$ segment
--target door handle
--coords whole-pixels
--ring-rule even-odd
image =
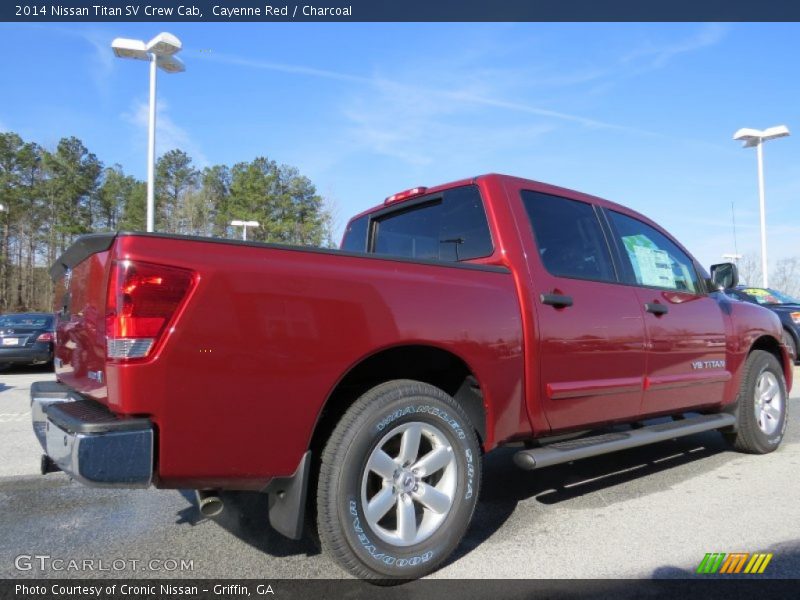
[[[563,308],[573,306],[573,300],[571,296],[567,295],[547,293],[543,293],[540,297],[542,303],[548,305],[554,306],[556,308]]]
[[[657,316],[660,316],[668,313],[669,311],[668,306],[658,303],[645,303],[645,310]]]

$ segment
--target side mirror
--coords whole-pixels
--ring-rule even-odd
[[[733,263],[719,263],[711,266],[710,270],[712,286],[716,289],[728,289],[736,287],[739,282],[738,267]]]

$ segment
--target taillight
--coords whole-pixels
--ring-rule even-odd
[[[114,262],[112,266],[107,299],[106,322],[107,355],[108,359],[133,359],[146,357],[158,341],[182,304],[194,282],[194,273],[184,269],[126,260]]]
[[[41,334],[36,338],[36,342],[52,342],[53,340],[53,334],[50,332],[45,332]]]
[[[795,324],[800,324],[800,312],[794,312],[790,313],[791,318]]]

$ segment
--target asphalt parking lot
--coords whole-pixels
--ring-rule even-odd
[[[486,457],[483,492],[473,525],[453,559],[432,578],[690,578],[707,552],[774,552],[764,577],[800,578],[800,400],[797,390],[789,401],[790,419],[784,444],[778,452],[767,456],[747,456],[730,451],[719,435],[713,432],[526,474],[512,464],[513,449],[498,450]],[[89,489],[70,482],[64,474],[38,475],[39,448],[30,428],[28,389],[32,382],[53,376],[33,368],[0,372],[0,578],[47,577],[337,578],[343,575],[309,540],[288,541],[269,528],[266,521],[266,499],[257,495],[231,498],[218,520],[202,519],[186,496],[177,491]],[[89,559],[115,565],[110,571],[70,570],[18,559],[19,555],[46,555],[52,560]]]

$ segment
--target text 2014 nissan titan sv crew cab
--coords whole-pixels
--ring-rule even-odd
[[[716,265],[711,276],[664,230],[638,213],[605,200],[529,180],[492,174],[431,188],[413,188],[350,220],[341,250],[319,250],[225,240],[136,233],[98,234],[79,238],[51,269],[57,282],[56,381],[31,386],[33,426],[46,452],[42,471],[60,469],[87,485],[197,489],[201,509],[209,515],[222,508],[218,490],[256,490],[269,494],[269,520],[279,532],[297,539],[309,519],[328,555],[357,577],[386,581],[424,576],[449,556],[466,532],[479,496],[482,455],[500,445],[523,441],[514,461],[529,470],[716,428],[740,451],[763,454],[776,449],[783,438],[792,370],[777,316],[759,306],[734,300],[719,290],[737,284],[734,265]]]

